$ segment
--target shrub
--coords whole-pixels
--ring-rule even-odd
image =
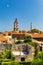
[[[32,37],[30,36],[25,36],[24,38],[24,42],[27,43],[32,42]]]
[[[23,42],[19,40],[16,42],[14,43],[16,44],[22,44]]]
[[[11,62],[2,62],[2,65],[11,65]]]

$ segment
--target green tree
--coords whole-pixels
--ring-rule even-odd
[[[0,34],[3,34],[3,32],[0,32]]]
[[[17,40],[19,41],[15,42],[15,44],[23,44],[23,41]]]
[[[14,61],[15,60],[15,56],[12,52],[11,54],[11,60]]]
[[[43,60],[41,60],[37,58],[38,59],[34,59],[31,64],[32,65],[43,65]]]
[[[38,53],[37,55],[33,60],[31,64],[32,65],[43,65],[43,52]]]
[[[39,52],[35,58],[37,59],[38,58],[41,60],[43,60],[43,52]]]
[[[5,50],[2,54],[2,58],[5,59],[11,59],[11,51],[9,50]]]
[[[0,59],[2,59],[2,53],[0,53]]]
[[[22,33],[25,33],[27,31],[23,30],[22,29]]]
[[[31,44],[35,49],[35,56],[37,56],[38,52],[38,46],[39,44],[35,42],[32,42]]]
[[[31,32],[34,33],[41,33],[43,32],[37,29],[32,29]]]
[[[32,42],[32,37],[30,36],[25,36],[24,38],[24,42],[27,43]]]

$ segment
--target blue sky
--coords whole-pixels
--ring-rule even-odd
[[[18,20],[19,26],[19,30],[30,30],[30,24],[32,21],[33,27],[34,28],[36,28],[43,31],[43,0],[0,0],[0,31],[4,32],[5,31],[9,31],[13,30],[14,26],[14,22],[16,17]]]

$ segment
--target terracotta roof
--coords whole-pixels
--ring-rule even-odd
[[[35,34],[32,34],[32,37],[35,38],[43,38],[43,34],[37,34],[39,33]]]
[[[25,32],[24,33],[20,32],[22,33],[16,32],[12,33],[13,34],[30,34]]]
[[[0,35],[0,45],[1,43],[6,44],[11,44],[11,41],[10,43],[9,38],[5,37],[7,36]],[[5,42],[2,41],[7,41],[7,43]]]
[[[8,38],[4,36],[0,36],[0,40],[8,40]]]
[[[19,34],[17,35],[21,34],[22,36],[22,34],[26,35],[30,35],[34,38],[43,38],[43,34],[34,33],[32,34],[33,33],[23,32],[19,32],[13,31],[15,32],[11,32],[11,34],[16,34],[14,35]],[[7,36],[8,34],[10,32],[7,32]],[[6,33],[5,32],[5,34],[6,34]]]

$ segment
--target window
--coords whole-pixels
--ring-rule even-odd
[[[42,51],[42,46],[40,46],[40,51]]]
[[[21,61],[25,61],[25,60],[24,56],[22,59],[21,57]]]

